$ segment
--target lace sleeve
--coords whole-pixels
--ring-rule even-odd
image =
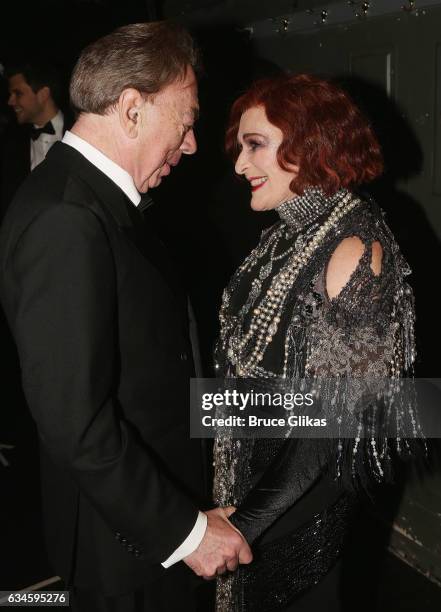
[[[315,318],[311,326],[307,352],[306,375],[315,377],[366,376],[371,374],[380,377],[388,377],[393,355],[393,339],[392,320],[393,298],[391,294],[395,280],[385,252],[385,260],[379,275],[375,275],[371,269],[372,243],[368,243],[354,271],[348,281],[335,298],[329,299],[325,284],[326,266],[322,271],[317,281],[316,290],[323,295],[323,306]]]
[[[402,439],[401,433],[415,427],[415,410],[410,398],[405,406],[399,393],[400,377],[412,375],[412,368],[415,355],[413,330],[414,322],[414,308],[412,291],[404,281],[404,269],[391,250],[383,246],[383,259],[380,273],[375,275],[371,267],[372,241],[364,241],[365,250],[348,282],[334,299],[329,299],[325,287],[326,268],[318,280],[323,296],[323,307],[317,314],[311,326],[307,345],[306,376],[317,379],[324,404],[330,405],[331,416],[346,424],[351,420],[356,423],[356,437],[329,440],[330,466],[347,487],[369,488],[372,482],[392,479],[393,475],[391,455],[398,453],[402,456],[411,454],[412,442]],[[393,401],[382,396],[386,381],[395,381],[387,384],[389,392],[393,383]],[[396,432],[394,439],[387,434],[392,430]],[[333,395],[330,402],[330,387]]]

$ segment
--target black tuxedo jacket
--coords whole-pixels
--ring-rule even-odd
[[[30,146],[30,138],[31,124],[19,125],[15,124],[7,128],[2,138],[0,154],[0,217],[3,218],[9,205],[18,189],[28,175],[31,171]],[[64,120],[63,133],[72,126],[73,121],[69,114],[64,113]]]
[[[189,379],[193,373],[192,349],[188,336],[187,303],[162,246],[145,225],[141,213],[116,185],[73,148],[58,142],[22,185],[6,215],[0,231],[0,297],[18,349],[24,391],[41,439],[43,496],[49,554],[57,573],[74,584],[99,588],[108,596],[128,591],[166,571],[160,565],[188,535],[194,525],[204,492],[204,459],[200,442],[189,438]]]

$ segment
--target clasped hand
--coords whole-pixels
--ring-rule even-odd
[[[234,571],[239,564],[247,564],[251,562],[253,557],[250,547],[240,532],[229,522],[228,517],[235,511],[234,507],[217,508],[204,512],[207,516],[207,527],[204,537],[196,550],[183,560],[197,575],[207,579],[211,579],[227,571]]]

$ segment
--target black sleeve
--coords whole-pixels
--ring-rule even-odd
[[[91,211],[81,206],[62,203],[39,215],[23,234],[14,251],[12,261],[16,289],[13,328],[19,351],[24,391],[43,444],[56,462],[67,470],[113,531],[122,531],[143,549],[145,558],[152,562],[162,562],[183,542],[193,527],[199,510],[163,472],[148,448],[139,444],[122,416],[116,393],[118,375],[117,292],[113,255],[101,222]]]
[[[235,513],[229,519],[241,532],[249,544],[253,543],[267,528],[302,497],[319,479],[323,471],[326,460],[326,454],[322,452],[323,442],[317,439],[289,439],[284,442],[281,449],[256,486],[251,490]]]

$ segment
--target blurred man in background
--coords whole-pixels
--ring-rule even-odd
[[[45,159],[47,153],[54,143],[62,139],[67,127],[65,117],[59,106],[61,91],[60,78],[55,68],[41,59],[19,63],[7,67],[6,76],[8,80],[9,92],[8,104],[16,115],[16,122],[5,131],[0,158],[1,172],[0,182],[1,188],[1,212],[3,216],[18,188],[29,173],[33,169]]]

